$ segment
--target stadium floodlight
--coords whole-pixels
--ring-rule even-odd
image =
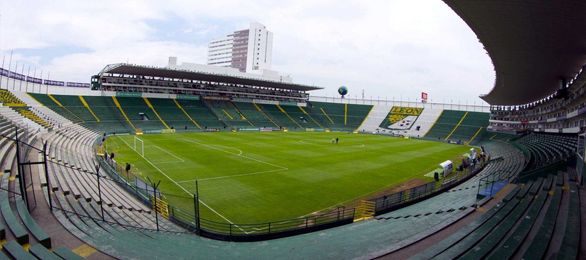
[[[135,136],[134,139],[134,149],[137,153],[143,157],[144,157],[144,141],[141,139]]]

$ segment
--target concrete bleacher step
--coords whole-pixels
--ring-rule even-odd
[[[82,260],[85,259],[76,254],[67,248],[63,247],[59,247],[54,250],[53,253],[63,259],[70,260]]]
[[[21,198],[16,198],[16,205],[18,213],[22,221],[33,236],[38,242],[47,248],[51,248],[51,240],[47,233],[41,228],[30,214],[27,209],[25,203]]]
[[[13,240],[12,240],[3,245],[3,247],[4,251],[10,256],[15,259],[31,260],[35,260],[38,259],[31,254],[24,250],[24,249],[20,244]]]
[[[492,215],[489,215],[489,219],[488,219],[480,225],[470,230],[465,228],[457,233],[463,232],[465,234],[460,234],[461,238],[446,245],[444,251],[439,252],[436,256],[442,258],[456,258],[464,253],[485,237],[487,235],[507,217],[523,200],[518,198],[515,198],[504,205],[502,209]],[[517,195],[522,194],[526,194],[529,188],[528,185],[524,185]],[[469,231],[468,234],[464,232]]]
[[[510,214],[504,217],[499,224],[492,229],[488,231],[484,238],[476,243],[475,246],[471,239],[470,243],[465,243],[459,248],[464,249],[458,257],[461,257],[467,259],[480,259],[484,257],[494,249],[494,248],[499,242],[510,230],[521,217],[526,210],[533,202],[532,196],[529,196],[522,198],[518,205],[513,210]]]
[[[579,200],[578,187],[571,183],[568,192],[567,192],[570,198],[569,201],[569,209],[566,226],[565,234],[560,248],[557,257],[560,259],[575,259],[578,257],[578,253],[580,241],[580,204]]]
[[[547,191],[541,191],[536,197],[525,214],[520,217],[518,223],[511,229],[510,234],[507,238],[503,238],[503,242],[499,246],[495,247],[488,259],[508,259],[513,256],[526,238],[543,208],[545,202],[548,197]]]
[[[523,246],[528,249],[523,252],[518,252],[518,255],[522,255],[522,259],[542,259],[547,249],[551,239],[554,230],[557,217],[559,210],[560,203],[562,196],[562,190],[559,186],[555,190],[548,207],[544,213],[545,215],[542,222],[540,226],[534,227],[538,229],[535,238],[531,241],[525,240],[523,243],[527,244],[527,246]]]
[[[29,249],[29,253],[38,258],[41,259],[46,260],[44,259],[51,260],[60,260],[61,258],[55,254],[54,254],[46,248],[43,246],[39,244],[33,244]]]
[[[29,242],[29,238],[28,234],[26,230],[18,220],[14,214],[11,207],[9,202],[7,193],[4,191],[0,191],[0,197],[2,197],[0,204],[0,210],[3,217],[9,229],[16,239],[20,244],[26,244]]]

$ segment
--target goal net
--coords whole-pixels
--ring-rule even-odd
[[[134,149],[137,153],[143,157],[144,157],[144,141],[141,139],[135,136],[134,139]]]

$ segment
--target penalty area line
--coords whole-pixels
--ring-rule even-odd
[[[183,190],[185,192],[191,196],[193,197],[193,194],[191,193],[173,179],[171,178],[164,172],[158,167],[145,157],[141,155],[138,152],[134,151],[141,157],[154,168],[162,174],[168,179]],[[242,231],[247,234],[249,234],[250,233],[244,230],[240,227],[215,210],[212,208],[202,200],[198,198],[198,201],[202,203],[202,205],[203,205],[209,209],[217,215],[231,224],[236,226],[236,227]],[[123,139],[119,137],[121,141],[122,140],[132,151],[132,147]]]

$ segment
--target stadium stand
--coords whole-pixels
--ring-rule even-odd
[[[449,138],[453,132],[459,125],[463,119],[467,112],[463,111],[444,110],[431,129],[426,136],[428,138],[434,138],[440,140]]]
[[[557,135],[534,133],[532,133],[516,140],[515,143],[521,147],[521,149],[526,151],[529,153],[530,161],[529,169],[537,168],[552,164],[558,161],[569,158],[576,151],[577,145],[577,137],[570,135]]]
[[[449,138],[453,140],[461,140],[466,143],[472,142],[478,135],[482,135],[487,126],[490,115],[488,113],[472,112],[468,112],[467,114],[461,122],[457,127]]]
[[[276,123],[265,113],[261,109],[257,104],[252,103],[238,102],[233,102],[234,106],[238,108],[238,109],[247,120],[257,127],[267,128],[272,127],[279,128],[280,126]]]
[[[213,114],[201,101],[197,100],[186,100],[176,99],[177,103],[183,110],[187,112],[192,119],[200,124],[204,128],[215,128],[222,129],[227,126]]]
[[[178,130],[185,129],[200,129],[199,124],[194,119],[189,117],[186,113],[182,111],[180,107],[178,107],[174,100],[170,99],[154,98],[149,98],[150,102],[159,114],[164,121],[171,127]]]
[[[255,127],[238,109],[233,103],[229,101],[208,100],[204,102],[216,116],[216,117],[227,125],[236,128]]]
[[[586,98],[583,56],[571,52],[584,45],[584,34],[569,33],[560,21],[571,21],[569,28],[583,23],[586,5],[570,5],[566,2],[535,5],[522,1],[509,3],[505,9],[500,1],[485,1],[481,5],[462,1],[445,0],[466,21],[484,44],[496,67],[497,78],[494,89],[482,98],[492,104],[491,114],[426,106],[412,125],[420,126],[420,133],[407,130],[401,134],[420,136],[436,141],[475,145],[488,155],[488,164],[476,172],[465,171],[422,185],[425,190],[430,186],[433,192],[420,198],[420,186],[367,201],[375,215],[365,220],[299,235],[258,242],[238,243],[215,240],[191,234],[196,221],[180,227],[174,216],[157,218],[162,209],[155,207],[157,193],[146,187],[141,191],[110,169],[115,159],[96,150],[108,133],[136,133],[140,130],[157,132],[171,127],[197,131],[268,127],[304,131],[311,128],[338,131],[364,130],[372,133],[396,121],[381,122],[391,116],[390,105],[366,105],[309,101],[307,91],[320,88],[245,78],[228,78],[244,84],[200,84],[199,73],[125,64],[108,65],[97,77],[95,83],[114,83],[94,86],[105,96],[76,96],[16,93],[0,89],[0,167],[0,222],[1,258],[28,259],[78,259],[71,247],[54,247],[63,237],[53,235],[53,226],[46,226],[44,219],[53,217],[79,240],[103,254],[93,258],[149,259],[226,258],[322,258],[455,259],[584,259],[586,255],[584,189],[581,177],[584,171],[584,135]],[[30,190],[42,190],[42,200],[53,201],[52,213],[40,217],[26,207],[28,202],[18,189],[23,175],[14,139],[16,128],[21,131],[21,141],[41,147],[45,143],[48,151],[47,176],[40,174]],[[168,94],[150,86],[180,87],[182,92]],[[241,224],[213,223],[228,228],[228,241]],[[527,9],[533,13],[548,13],[529,23],[524,20]],[[533,45],[521,53],[510,35],[515,35],[522,47],[531,38]],[[123,84],[129,74],[133,85],[118,89],[114,85]],[[377,211],[397,199],[405,204]],[[222,75],[204,75],[207,79],[221,81],[227,78]],[[568,40],[552,42],[552,35],[567,35]],[[27,150],[26,155],[41,158],[39,151]],[[214,93],[218,88],[231,93],[228,101],[220,92]],[[295,222],[292,234],[304,228],[299,222]],[[182,81],[166,80],[178,76]],[[262,227],[250,232],[265,232]],[[311,218],[305,217],[305,229]],[[243,230],[242,236],[254,236]]]
[[[151,109],[143,98],[127,97],[112,97],[116,104],[116,100],[120,104],[119,108],[122,114],[127,116],[131,123],[136,128],[144,130],[142,131],[158,130],[165,129],[166,127],[164,122],[159,119],[155,112]]]
[[[334,130],[340,130],[353,131],[357,129],[363,122],[372,108],[372,105],[342,104],[338,103],[310,102],[309,105],[312,111],[311,115],[321,115],[319,116],[313,116],[313,118],[324,118],[320,121],[327,123],[325,125]]]
[[[567,174],[557,174],[557,176],[551,175],[546,179],[540,178],[521,184],[506,196],[503,201],[474,221],[451,236],[414,257],[414,259],[447,258],[457,258],[476,259],[480,258],[495,259],[509,259],[515,257],[521,257],[525,259],[532,259],[549,258],[556,255],[568,259],[575,259],[577,255],[579,230],[563,225],[554,226],[554,222],[565,222],[576,227],[579,211],[578,193],[577,188],[573,183],[566,184],[565,188],[555,185],[555,179],[561,180],[562,185],[568,182]],[[563,234],[562,243],[553,242],[556,233]],[[566,216],[557,212],[569,212]],[[565,235],[566,231],[571,233]]]

